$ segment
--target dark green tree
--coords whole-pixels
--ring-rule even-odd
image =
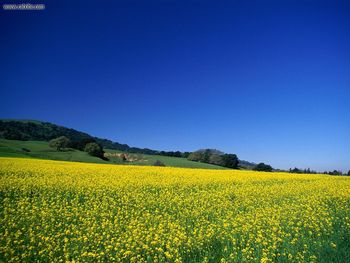
[[[289,169],[289,172],[292,173],[300,173],[304,172],[300,169],[295,167],[294,169]]]
[[[60,136],[60,137],[53,139],[49,141],[49,146],[56,149],[57,151],[61,151],[64,147],[65,148],[69,145],[70,141],[68,138],[64,136]]]
[[[191,153],[189,152],[183,152],[181,157],[186,158],[188,158]]]
[[[349,177],[350,175],[350,169],[347,174]]]
[[[261,171],[270,172],[274,169],[271,166],[264,163],[259,163],[259,164],[255,166],[253,170],[257,171]]]
[[[88,153],[89,155],[102,158],[104,153],[103,149],[102,148],[99,144],[92,142],[91,143],[87,143],[84,149],[84,151]]]
[[[198,162],[202,160],[202,152],[198,151],[194,152],[193,151],[190,155],[189,153],[188,160],[189,160]]]
[[[221,155],[215,154],[211,154],[213,155],[210,155],[209,159],[209,163],[212,164],[222,166],[226,165],[225,164],[223,158],[223,156]]]
[[[223,162],[223,166],[226,167],[234,169],[236,169],[238,168],[239,160],[236,154],[226,154],[222,155]]]
[[[200,149],[202,150],[198,150],[189,154],[188,159],[194,161],[208,163],[210,163],[210,157],[213,155],[223,155],[224,153],[214,149]]]
[[[202,157],[201,162],[208,163],[209,163],[209,161],[211,154],[212,154],[210,149],[206,149],[202,154]]]
[[[222,152],[218,150],[214,149],[202,149],[197,151],[196,151],[189,154],[188,159],[192,161],[194,161],[213,164],[230,168],[235,169],[238,167],[239,161],[238,157],[234,154],[225,154]]]
[[[334,171],[327,173],[330,175],[342,175],[342,172],[337,170],[332,170]]]

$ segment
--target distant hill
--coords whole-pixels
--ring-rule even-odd
[[[78,131],[74,129],[46,122],[35,120],[24,120],[2,119],[0,122],[0,138],[8,140],[27,141],[40,141],[47,142],[60,136],[66,136],[72,143],[72,147],[77,150],[82,150],[87,142],[95,141],[105,149],[130,153],[135,154],[155,155],[159,156],[170,157],[165,159],[168,163],[171,157],[181,158],[182,157],[186,158],[190,154],[189,152],[169,151],[171,152],[159,151],[146,148],[131,147],[127,144],[123,144],[106,139],[93,136],[84,132]],[[256,164],[247,161],[239,160],[239,167],[245,169],[252,169]],[[192,161],[190,165],[184,167],[190,167],[193,163]],[[18,154],[23,155],[23,151]],[[59,156],[61,154],[55,154],[55,156]],[[33,154],[24,154],[27,156]],[[96,160],[92,162],[101,162]],[[152,160],[155,158],[147,158]],[[93,159],[87,158],[91,161]],[[75,153],[74,156],[78,153]]]
[[[135,153],[152,154],[156,154],[160,152],[149,149],[145,149],[134,147],[130,147],[126,144],[121,144],[110,140],[92,136],[86,133],[70,128],[68,128],[47,122],[43,122],[35,120],[0,120],[0,138],[11,140],[32,141],[49,141],[60,136],[64,136],[71,140],[73,144],[78,144],[81,142],[91,141],[95,141],[99,144],[104,148]]]

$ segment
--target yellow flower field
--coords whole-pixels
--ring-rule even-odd
[[[158,167],[125,166],[79,163],[28,159],[0,158],[0,187],[1,195],[0,224],[0,261],[5,262],[198,262],[350,262],[350,178],[337,176],[255,172],[232,170],[210,170]]]

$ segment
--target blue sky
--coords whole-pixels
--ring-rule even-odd
[[[44,120],[70,127],[133,146],[164,150],[192,151],[201,148],[215,148],[238,155],[241,159],[268,163],[277,168],[301,167],[321,170],[339,169],[346,171],[350,169],[350,102],[350,3],[346,1],[138,1],[61,1],[46,1],[46,11],[0,11],[1,56],[0,63],[1,77],[0,82],[1,92],[0,117]]]

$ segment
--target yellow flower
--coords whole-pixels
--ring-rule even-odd
[[[348,233],[350,222],[350,178],[321,175],[291,174],[278,172],[264,173],[254,171],[195,169],[122,165],[107,165],[0,157],[0,180],[1,202],[0,231],[2,238],[0,253],[4,262],[24,262],[29,260],[41,262],[51,261],[142,262],[210,262],[219,258],[223,262],[272,262],[276,258],[283,260],[316,262],[317,258],[310,252],[329,246],[335,249],[333,253],[338,253],[336,243],[343,241],[341,233]]]

